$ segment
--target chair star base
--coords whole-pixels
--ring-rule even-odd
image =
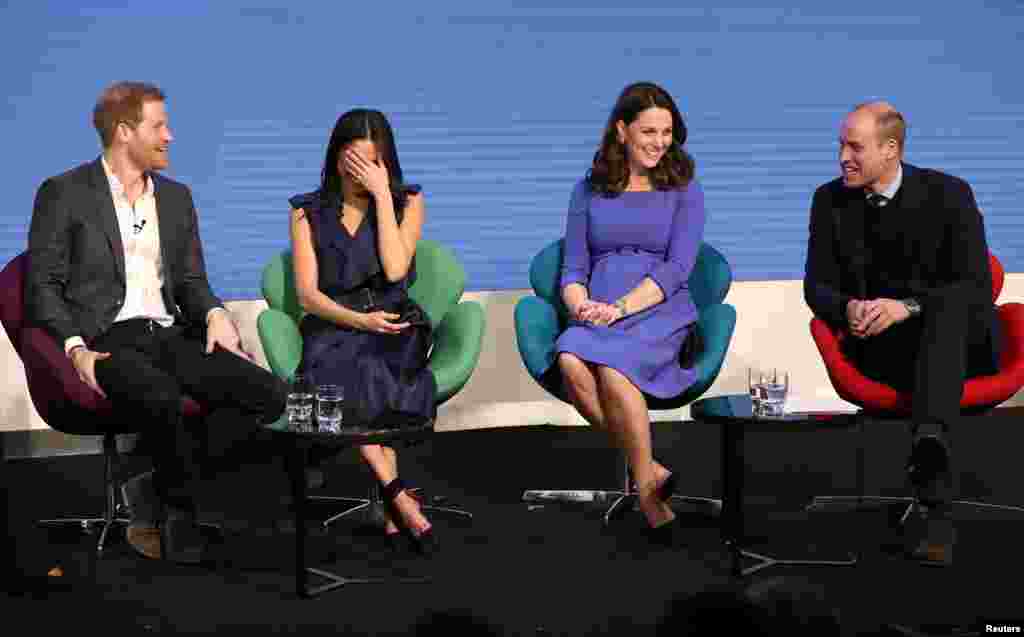
[[[381,578],[350,578],[320,569],[307,567],[305,572],[328,580],[328,583],[313,587],[308,587],[301,593],[304,598],[311,598],[328,591],[343,587],[352,584],[387,584],[410,583],[427,583],[431,581],[431,577]]]
[[[556,503],[584,504],[612,502],[603,517],[605,525],[609,525],[612,521],[620,519],[628,511],[638,511],[638,494],[632,490],[575,490],[527,490],[523,492],[522,501],[535,504]],[[675,503],[684,503],[695,506],[703,514],[713,517],[720,516],[722,508],[722,499],[698,496],[673,495],[670,500]]]
[[[308,497],[309,502],[328,502],[349,503],[353,505],[339,513],[333,515],[322,522],[322,526],[326,528],[336,521],[350,515],[361,513],[369,517],[371,522],[375,522],[374,511],[385,509],[379,486],[370,487],[368,498],[363,498],[339,496],[325,496],[321,495]],[[455,515],[470,521],[473,521],[473,514],[462,509],[434,504],[421,503],[420,508],[423,513],[434,513]],[[421,489],[416,488],[407,490],[414,497]]]
[[[733,548],[733,573],[743,577],[768,568],[775,567],[791,567],[824,566],[832,567],[841,566],[855,566],[858,562],[857,556],[853,554],[848,554],[848,558],[843,560],[814,560],[777,558],[764,554],[744,549],[737,550]],[[758,564],[742,569],[742,558],[752,559]]]
[[[309,496],[308,501],[313,502],[350,503],[353,505],[339,513],[333,515],[326,519],[321,524],[325,529],[334,522],[347,516],[365,511],[369,513],[373,502],[371,499],[341,496],[319,496]]]
[[[916,507],[921,505],[917,499],[909,496],[876,496],[855,495],[851,496],[815,496],[805,508],[806,511],[820,511],[837,508],[843,511],[863,509],[865,504],[876,505],[907,504],[906,508],[900,519],[901,526],[905,522]],[[1024,513],[1024,507],[1020,506],[992,503],[970,500],[953,500],[952,505],[968,506],[987,510],[1008,511]]]
[[[104,434],[103,446],[104,452],[104,481],[106,500],[106,505],[103,517],[65,518],[58,518],[38,520],[36,525],[53,527],[66,526],[78,526],[86,533],[94,533],[96,527],[101,527],[100,536],[98,540],[96,549],[97,555],[102,555],[106,547],[106,543],[110,529],[115,528],[122,529],[130,523],[131,519],[125,516],[126,508],[120,500],[121,484],[115,477],[115,464],[118,453],[115,434]]]
[[[722,509],[722,499],[700,496],[674,495],[670,499],[670,503],[684,503],[697,508],[699,513],[714,518],[720,517]],[[618,519],[628,510],[638,510],[638,493],[621,493],[620,497],[613,503],[604,516],[605,524],[609,524],[613,520]]]
[[[105,517],[77,518],[61,518],[37,520],[36,525],[43,527],[54,527],[77,526],[85,533],[92,535],[99,529],[100,531],[96,549],[98,556],[103,554],[109,534],[112,529],[123,531],[131,521],[129,518],[117,516],[109,519]]]

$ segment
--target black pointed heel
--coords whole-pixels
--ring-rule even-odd
[[[682,528],[677,517],[671,520],[661,524],[656,527],[645,527],[645,535],[651,543],[663,547],[679,547],[682,543]]]
[[[396,498],[407,488],[400,478],[396,478],[387,484],[382,486],[382,496],[388,507],[392,520],[400,530],[408,539],[417,552],[424,555],[429,555],[439,551],[440,545],[432,525],[419,534],[414,533],[405,523],[401,513],[395,503]]]
[[[399,530],[392,533],[385,532],[384,536],[387,548],[393,552],[399,552],[403,549],[404,539],[401,530]]]

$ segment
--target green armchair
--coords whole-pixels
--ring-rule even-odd
[[[424,310],[430,319],[433,329],[433,344],[427,364],[435,378],[437,389],[436,404],[440,405],[458,393],[470,378],[479,360],[485,324],[485,314],[479,303],[459,300],[463,294],[466,276],[464,270],[450,250],[432,240],[421,240],[417,245],[415,260],[417,279],[410,289],[410,295]],[[304,313],[298,302],[294,281],[291,251],[285,251],[275,257],[264,269],[262,279],[262,293],[269,307],[260,314],[257,321],[258,334],[271,370],[286,381],[292,378],[301,361],[303,344],[298,325]],[[325,527],[340,518],[359,511],[371,511],[380,498],[377,487],[372,487],[367,498],[332,496],[313,496],[309,499],[351,503],[351,507],[323,521]],[[473,515],[463,510],[426,504],[422,509],[451,513],[471,519]]]

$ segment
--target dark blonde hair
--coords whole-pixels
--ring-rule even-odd
[[[891,138],[896,143],[901,158],[904,151],[907,125],[904,116],[890,104],[886,102],[869,102],[856,105],[851,112],[866,110],[874,115],[878,136],[879,145],[883,144]]]
[[[625,145],[618,141],[617,123],[621,121],[628,126],[644,111],[653,107],[665,109],[671,113],[673,142],[663,157],[650,172],[652,187],[657,190],[677,189],[688,185],[695,175],[695,162],[683,147],[687,138],[687,128],[673,99],[663,88],[651,82],[639,82],[627,86],[619,96],[606,125],[600,146],[595,154],[592,166],[587,177],[592,190],[607,196],[615,196],[625,190],[630,177]]]
[[[896,143],[901,156],[903,155],[906,133],[906,123],[902,114],[897,111],[888,111],[876,115],[876,123],[880,140],[884,141],[888,139],[893,139]]]
[[[166,98],[162,90],[152,84],[133,81],[123,81],[111,85],[102,92],[93,110],[93,123],[99,135],[104,148],[110,148],[117,125],[123,122],[133,127],[137,126],[143,119],[142,110],[145,103],[151,101],[164,102]]]

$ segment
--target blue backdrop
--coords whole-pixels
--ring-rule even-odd
[[[191,184],[196,197],[212,283],[224,298],[258,298],[259,270],[272,254],[287,247],[287,196],[316,186],[327,136],[338,114],[356,105],[380,108],[392,118],[407,179],[424,184],[427,195],[427,236],[452,246],[467,266],[470,289],[525,288],[530,255],[563,232],[569,189],[586,170],[613,100],[625,84],[642,78],[660,82],[676,96],[690,129],[690,147],[708,198],[707,239],[725,252],[740,280],[802,278],[810,197],[817,185],[836,175],[837,122],[851,105],[870,98],[889,98],[909,119],[908,161],[961,175],[972,183],[986,219],[990,244],[1011,271],[1024,271],[1024,228],[1016,215],[1024,194],[1024,82],[1020,82],[1024,6],[1013,1],[957,3],[794,0],[785,9],[747,0],[724,9],[709,0],[684,9],[667,0],[560,2],[401,2],[278,2],[167,2],[161,7],[106,2],[73,8],[70,3],[9,2],[0,11],[0,76],[8,98],[0,104],[0,135],[5,147],[0,258],[5,261],[24,249],[34,193],[42,179],[97,156],[99,146],[89,118],[96,96],[108,82],[144,78],[166,89],[174,135],[170,175]]]

